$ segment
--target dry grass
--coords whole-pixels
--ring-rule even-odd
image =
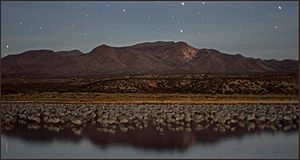
[[[1,95],[1,102],[7,101],[30,102],[49,102],[72,103],[157,103],[162,104],[160,103],[177,104],[224,104],[247,103],[255,103],[276,104],[289,103],[298,104],[298,95],[281,95],[277,94],[255,95],[245,95],[235,94],[229,95],[221,94],[223,95],[200,94],[152,94],[130,93],[69,93],[63,93],[51,92],[39,93],[29,93],[9,94]]]

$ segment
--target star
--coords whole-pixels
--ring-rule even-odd
[[[278,26],[276,25],[273,27],[276,29],[278,29]]]
[[[42,26],[40,26],[39,29],[42,30]]]
[[[111,5],[107,4],[106,3],[106,7],[109,7]]]
[[[85,33],[84,32],[84,36],[87,36],[89,34]]]
[[[121,10],[125,13],[126,13],[126,10],[125,9]]]
[[[21,25],[24,23],[21,21],[18,23]]]
[[[203,6],[205,3],[206,2],[202,2]]]
[[[280,6],[277,7],[279,8],[277,9],[282,10],[282,7]]]
[[[200,30],[199,32],[198,30],[198,34],[201,34]]]
[[[7,50],[9,47],[9,45],[6,45]]]
[[[183,30],[181,28],[180,32],[183,33]]]
[[[149,16],[147,16],[147,19],[151,19],[151,17]]]
[[[181,2],[181,5],[184,6],[185,5],[184,2]]]

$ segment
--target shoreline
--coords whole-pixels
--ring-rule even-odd
[[[104,104],[121,105],[125,105],[132,104],[137,105],[141,104],[158,105],[162,104],[185,105],[205,105],[209,104],[216,105],[230,105],[249,104],[259,104],[261,105],[266,104],[264,105],[271,104],[275,104],[273,105],[279,104],[294,105],[300,103],[297,101],[260,101],[254,100],[256,101],[191,101],[187,102],[183,101],[169,101],[165,102],[155,101],[0,101],[2,103],[32,103],[51,104],[99,104]]]
[[[85,93],[81,92],[77,93],[73,92],[62,93],[50,92],[46,92],[42,93],[29,93],[9,94],[1,95],[0,103],[52,103],[75,104],[138,104],[192,104],[196,105],[205,104],[299,104],[298,95],[283,95],[278,94],[254,95],[250,95],[234,94],[230,95],[220,94],[215,95],[209,94],[182,94],[176,93],[172,94],[162,93],[158,94],[134,93]]]

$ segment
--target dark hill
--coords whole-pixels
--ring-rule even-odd
[[[12,76],[16,77],[23,76],[27,77],[35,75],[44,77],[83,76],[95,76],[121,74],[171,74],[194,73],[216,73],[227,74],[262,73],[275,73],[279,72],[283,73],[298,72],[298,61],[294,60],[264,60],[245,57],[239,54],[235,55],[223,53],[213,49],[197,49],[184,42],[167,42],[159,41],[157,42],[147,42],[125,47],[113,47],[105,45],[98,46],[90,52],[85,54],[77,50],[56,52],[49,50],[33,50],[24,52],[20,54],[7,56],[1,59],[1,68],[2,76]]]

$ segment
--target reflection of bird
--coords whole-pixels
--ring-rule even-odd
[[[194,136],[196,135],[190,134],[184,134],[183,136],[182,143],[183,141],[183,146],[187,147],[192,145],[196,143],[197,141],[196,137]]]
[[[5,147],[6,155],[8,152],[8,142],[6,140]]]
[[[168,149],[174,149],[185,150],[193,144],[196,143],[196,138],[194,134],[190,132],[182,132],[178,133],[169,131],[164,131],[164,134],[160,134],[160,132],[155,130],[156,129],[146,128],[148,129],[123,132],[117,132],[113,135],[108,133],[98,132],[90,131],[89,130],[88,135],[92,142],[96,144],[101,146],[104,144],[119,143],[130,144],[137,147],[142,148],[153,149],[157,150]],[[99,137],[99,133],[102,135],[100,136]]]

